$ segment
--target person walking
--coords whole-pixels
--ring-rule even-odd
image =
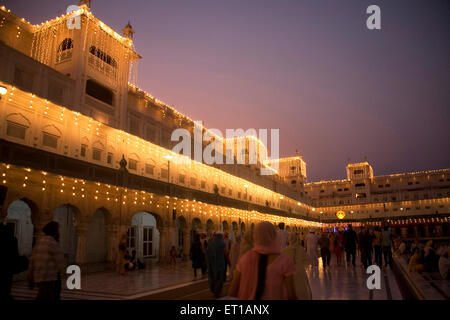
[[[381,241],[382,249],[384,257],[385,267],[388,265],[392,268],[392,236],[390,228],[388,226],[384,226],[384,228],[382,232],[382,237]]]
[[[329,268],[330,264],[331,255],[330,250],[330,241],[326,233],[322,232],[321,236],[318,241],[318,244],[320,248],[320,252],[322,260],[323,267],[324,269],[328,266]]]
[[[342,244],[343,234],[340,230],[335,238],[334,242],[334,246],[333,250],[335,254],[336,258],[337,265],[339,266],[341,265],[342,253]]]
[[[43,229],[45,236],[41,237],[34,246],[28,276],[29,285],[32,289],[36,283],[38,288],[38,292],[36,300],[60,300],[61,286],[61,275],[65,272],[64,253],[58,242],[59,240],[59,224],[54,221],[50,221]]]
[[[312,294],[307,274],[306,269],[311,263],[311,262],[304,247],[299,244],[299,237],[295,234],[289,234],[289,243],[287,247],[281,251],[282,253],[290,256],[294,263],[296,270],[294,277],[294,282],[296,291],[296,295],[299,300],[312,300]]]
[[[221,233],[217,233],[209,244],[207,250],[207,256],[208,278],[210,289],[216,298],[220,297],[222,292],[223,286],[226,276],[226,260],[227,252],[226,245],[223,239],[223,235]]]
[[[194,236],[194,239],[191,245],[190,250],[190,258],[192,262],[192,267],[194,270],[194,280],[198,279],[197,278],[197,269],[201,269],[203,275],[206,273],[205,266],[204,267],[205,254],[203,250],[200,238],[200,235],[196,233]]]
[[[232,243],[230,253],[229,251],[230,263],[230,278],[233,276],[238,260],[240,256],[241,238],[241,235],[237,235],[235,241]]]
[[[278,233],[280,240],[282,250],[283,249],[288,246],[288,240],[289,234],[287,230],[285,230],[285,225],[282,221],[280,224],[279,222],[279,229]]]
[[[296,270],[294,263],[290,257],[281,253],[281,244],[276,230],[273,224],[269,222],[261,222],[256,225],[254,232],[254,248],[246,253],[238,262],[229,291],[230,297],[236,297],[241,300],[284,300],[288,299],[293,300],[297,299],[295,290],[294,277]]]
[[[353,229],[351,224],[349,224],[347,229],[344,233],[343,240],[343,244],[346,254],[346,258],[347,264],[349,264],[351,259],[352,265],[355,266],[356,264],[356,249],[358,241],[356,232]]]
[[[375,262],[380,268],[382,265],[382,256],[381,237],[381,232],[380,227],[376,226],[374,229],[373,233],[374,235],[373,244],[375,256]]]
[[[309,234],[307,235],[305,240],[306,248],[308,255],[309,256],[313,266],[317,266],[318,264],[318,255],[317,257],[318,249],[318,237],[315,233],[314,229],[311,229]]]

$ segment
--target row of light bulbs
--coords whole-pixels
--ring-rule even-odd
[[[262,213],[255,211],[250,211],[223,207],[204,203],[195,200],[181,199],[165,196],[166,202],[155,203],[157,208],[163,207],[175,209],[179,208],[181,212],[197,212],[206,216],[208,213],[211,217],[225,216],[246,219],[264,220],[274,222],[282,222],[300,225],[313,225],[318,226],[319,224],[300,219],[276,216]],[[119,198],[114,196],[114,190],[119,191],[122,189],[125,193],[122,198],[123,204],[132,204],[153,205],[154,195],[150,193],[108,185],[97,182],[89,182],[89,188],[93,185],[97,186],[94,193],[90,197],[86,197],[86,180],[63,177],[62,176],[56,179],[59,180],[58,188],[60,193],[67,193],[76,196],[80,190],[82,198],[93,198],[95,200],[102,198],[108,201],[113,201],[118,202]],[[32,185],[30,177],[31,169],[25,167],[22,188],[28,188]],[[47,190],[46,186],[49,184],[47,172],[41,171],[40,184],[43,192]],[[5,164],[6,171],[2,173],[3,180],[3,184],[7,184],[7,172],[11,169],[11,165]],[[97,187],[101,187],[105,188],[101,193]],[[53,180],[51,185],[56,186]],[[55,176],[51,175],[54,181]]]

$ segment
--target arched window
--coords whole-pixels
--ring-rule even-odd
[[[58,52],[62,52],[73,48],[73,40],[70,38],[65,38],[60,44],[58,48]]]
[[[111,66],[116,68],[117,67],[117,63],[116,60],[101,50],[95,47],[96,46],[91,46],[89,50],[89,52]]]
[[[60,63],[71,59],[72,55],[73,44],[73,40],[70,38],[66,38],[59,44],[58,49],[56,56],[56,63]]]

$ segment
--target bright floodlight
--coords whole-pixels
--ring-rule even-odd
[[[3,95],[7,93],[7,88],[2,86],[0,86],[0,95]]]
[[[166,158],[168,160],[170,160],[174,157],[171,155],[167,155],[163,157]]]
[[[245,184],[244,187],[247,188],[249,187],[248,184]]]

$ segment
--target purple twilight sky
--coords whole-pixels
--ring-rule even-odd
[[[136,32],[134,41],[138,52],[143,58],[139,63],[138,85],[142,88],[195,120],[202,120],[208,128],[280,128],[280,156],[292,156],[297,148],[307,162],[308,180],[345,178],[346,160],[362,161],[366,155],[376,175],[450,167],[450,129],[450,1],[446,0],[345,0],[136,0],[130,1],[108,0],[92,0],[92,13],[119,33],[129,19]],[[37,24],[64,13],[69,4],[78,4],[76,0],[44,0],[38,1],[10,0],[1,3],[17,15]],[[381,7],[381,30],[370,31],[366,27],[366,7],[375,3]]]

